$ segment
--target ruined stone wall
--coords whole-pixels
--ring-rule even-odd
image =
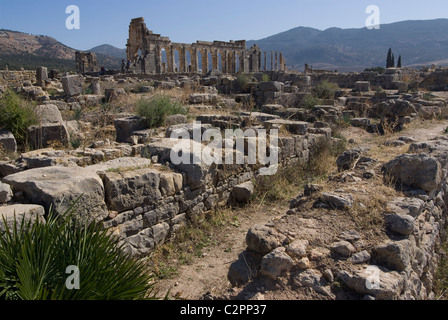
[[[76,65],[76,69],[78,73],[82,74],[86,73],[97,72],[100,70],[98,66],[96,54],[91,52],[81,52],[77,51],[75,54]]]
[[[259,176],[259,169],[263,166],[255,165],[214,165],[210,166],[198,165],[178,166],[174,167],[172,171],[163,171],[151,169],[145,169],[123,173],[109,172],[100,173],[105,186],[106,202],[109,210],[116,211],[116,216],[112,219],[106,219],[104,224],[118,235],[128,251],[136,255],[143,255],[148,253],[158,246],[174,237],[177,230],[189,221],[202,213],[215,209],[220,206],[226,206],[237,198],[248,196],[244,193],[253,188],[252,182]],[[323,140],[330,138],[332,132],[317,132],[312,129],[306,129],[307,125],[303,123],[305,131],[300,134],[287,137],[280,137],[279,148],[279,154],[280,166],[292,166],[307,162],[310,156],[310,151]],[[142,156],[157,157],[159,162],[164,164],[169,161],[170,149],[168,139],[144,146]],[[151,189],[143,195],[139,190],[146,185],[151,185]],[[239,188],[242,188],[243,195],[238,194]]]
[[[192,44],[172,43],[168,37],[163,37],[159,34],[155,34],[147,28],[143,18],[132,19],[129,29],[129,38],[127,44],[127,59],[132,62],[130,70],[137,73],[150,74],[183,73],[200,73],[205,74],[209,71],[214,70],[219,70],[224,73],[234,74],[240,72],[247,73],[268,70],[266,62],[266,53],[264,53],[264,61],[262,61],[262,53],[256,44],[247,51],[245,40],[228,42],[218,41],[211,42],[201,41]],[[275,60],[272,52],[272,60],[271,70],[286,70],[286,62],[281,53],[275,52]]]
[[[22,84],[26,81],[30,81],[31,83],[35,83],[36,81],[36,71],[28,71],[30,70],[22,71],[1,71],[0,69],[0,83],[4,83],[13,86],[17,86]]]

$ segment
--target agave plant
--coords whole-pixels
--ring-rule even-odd
[[[65,214],[60,216],[50,213],[45,221],[32,221],[23,217],[20,222],[15,221],[13,226],[9,226],[3,216],[3,222],[6,230],[0,234],[0,300],[130,300],[156,298],[152,294],[152,279],[143,263],[124,253],[121,247],[117,245],[117,238],[103,228],[100,223],[94,221],[86,222],[75,218],[72,207]],[[69,266],[76,266],[79,271],[79,289],[72,289],[65,284],[70,275],[65,272]]]

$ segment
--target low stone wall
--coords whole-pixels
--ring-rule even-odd
[[[47,212],[52,206],[61,215],[70,206],[70,202],[80,197],[80,217],[104,221],[104,226],[117,234],[126,251],[138,256],[146,255],[157,246],[174,237],[178,229],[200,214],[233,203],[247,203],[254,191],[253,182],[268,165],[248,164],[246,152],[244,164],[214,164],[208,165],[203,162],[196,164],[173,164],[170,157],[171,151],[179,142],[166,138],[162,138],[149,144],[140,145],[137,151],[131,153],[132,147],[128,146],[127,155],[123,158],[123,152],[118,152],[115,159],[111,160],[98,150],[85,149],[82,155],[80,150],[73,154],[48,150],[26,154],[16,163],[1,163],[2,173],[7,205],[15,203],[27,203],[43,206]],[[331,138],[331,128],[308,128],[308,123],[274,119],[265,122],[267,129],[283,127],[293,133],[279,137],[279,168],[308,162],[311,150],[322,141]],[[196,157],[194,149],[189,156]],[[185,140],[188,145],[196,142]],[[203,125],[206,129],[212,125]],[[90,214],[88,208],[94,208]]]
[[[3,82],[7,83],[6,82],[10,85],[16,86],[21,85],[26,81],[30,81],[31,83],[35,83],[36,81],[36,71],[32,71],[28,70],[24,71],[4,71],[0,70],[0,83]]]
[[[253,186],[251,182],[259,176],[261,165],[180,165],[176,166],[170,165],[171,170],[163,171],[160,163],[157,170],[150,168],[134,171],[116,173],[112,172],[100,173],[105,186],[106,202],[114,217],[105,221],[105,226],[111,229],[119,236],[127,251],[139,256],[147,254],[157,246],[174,237],[178,229],[185,225],[188,221],[205,212],[240,201],[239,186],[246,192],[253,193]],[[310,149],[330,137],[326,133],[307,133],[300,135],[294,135],[287,137],[279,137],[279,155],[280,167],[294,165],[307,162],[310,156]],[[171,148],[166,139],[146,146],[141,154],[158,158],[159,162],[165,164]],[[143,191],[148,182],[153,187]],[[241,196],[247,200],[247,196]]]

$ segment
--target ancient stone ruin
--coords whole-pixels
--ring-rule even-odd
[[[82,74],[92,72],[98,72],[100,69],[99,70],[96,54],[92,52],[83,52],[77,51],[75,54],[76,65],[76,69],[78,73]]]
[[[212,70],[219,70],[224,73],[234,74],[239,72],[250,73],[264,71],[286,71],[286,62],[281,52],[270,52],[271,66],[267,65],[268,53],[262,51],[255,45],[247,51],[246,40],[225,42],[221,41],[208,42],[204,41],[198,41],[192,44],[174,43],[167,37],[163,37],[148,30],[143,18],[132,19],[129,29],[129,37],[127,45],[127,57],[131,64],[130,70],[144,74],[185,73],[200,73],[205,74]]]

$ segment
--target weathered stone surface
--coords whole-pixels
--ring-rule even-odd
[[[158,201],[162,196],[159,189],[160,187],[160,173],[152,169],[147,168],[120,172],[108,172],[101,174],[104,181],[104,185],[106,194],[106,202],[110,210],[121,212],[139,207],[145,205],[151,205]]]
[[[307,240],[296,240],[289,244],[290,245],[286,248],[286,252],[293,257],[300,258],[306,257],[307,255],[307,251],[309,243],[309,241]]]
[[[412,252],[414,248],[410,240],[402,240],[400,241],[389,241],[378,246],[373,249],[373,259],[378,263],[384,265],[392,270],[403,271],[410,266]]]
[[[414,218],[418,218],[423,211],[426,203],[422,200],[417,198],[409,198],[399,197],[388,203],[387,209],[397,214],[404,215],[409,215]]]
[[[39,149],[48,147],[52,143],[56,142],[61,144],[65,146],[68,145],[69,135],[68,131],[64,123],[46,123],[36,126],[32,126],[28,128],[28,138],[31,146],[35,149]]]
[[[231,284],[235,286],[239,286],[245,284],[254,278],[257,274],[257,268],[259,265],[259,260],[257,264],[253,256],[244,252],[239,255],[238,259],[230,265],[227,277]]]
[[[275,81],[271,81],[267,82],[261,82],[258,84],[258,88],[259,90],[264,92],[267,91],[279,92],[283,91],[284,85],[283,83]]]
[[[354,247],[350,242],[346,241],[338,241],[340,242],[333,243],[330,248],[331,248],[332,251],[343,257],[348,258],[354,253],[355,253],[356,249]]]
[[[361,294],[373,295],[377,300],[392,300],[398,298],[404,287],[405,282],[402,276],[397,272],[393,271],[393,272],[378,266],[371,265],[366,268],[360,269],[354,272],[350,272],[345,270],[339,272],[338,277],[347,287]]]
[[[264,126],[266,130],[276,129],[280,129],[283,127],[291,133],[294,134],[300,135],[304,135],[307,133],[308,125],[310,125],[306,122],[288,120],[280,119],[276,119],[272,120],[269,120],[264,122]]]
[[[442,181],[443,175],[441,165],[436,159],[425,154],[404,154],[385,164],[383,168],[386,175],[393,179],[393,181],[399,185],[412,187],[423,190],[429,194],[427,195],[434,195],[433,193],[438,189]]]
[[[185,138],[187,135],[191,139],[195,139],[195,131],[197,135],[197,139],[201,139],[203,133],[207,130],[212,129],[212,126],[209,124],[197,124],[199,123],[193,124],[188,124],[184,123],[184,124],[173,125],[167,128],[166,134],[166,138],[172,138],[172,136],[175,140],[176,138],[181,137]]]
[[[368,81],[357,81],[355,84],[355,86],[354,91],[361,92],[369,92],[370,90],[370,82]]]
[[[106,101],[110,102],[115,101],[121,96],[126,95],[126,91],[122,88],[114,88],[112,89],[106,89],[105,91],[105,95]]]
[[[38,118],[39,123],[45,124],[50,123],[57,124],[61,124],[63,121],[62,116],[57,106],[53,104],[47,104],[43,105],[40,105],[36,107],[35,111]]]
[[[367,118],[354,118],[350,120],[350,124],[355,127],[358,127],[365,128],[370,125],[370,120]]]
[[[360,158],[360,151],[356,149],[352,149],[354,150],[350,150],[346,151],[340,155],[337,159],[336,163],[339,171],[343,171],[350,170],[355,166],[357,162]]]
[[[328,287],[327,282],[321,274],[317,270],[309,269],[304,271],[300,271],[295,274],[293,278],[293,282],[296,287],[310,288],[315,291],[319,293],[327,296],[334,297],[329,286]]]
[[[409,215],[393,214],[388,214],[390,215],[386,215],[385,219],[389,229],[393,232],[403,235],[409,235],[413,233],[416,227],[414,218]]]
[[[4,183],[0,182],[0,204],[9,202],[11,200],[13,193],[12,195],[12,191],[9,185]]]
[[[253,182],[249,181],[238,185],[233,188],[232,192],[234,199],[237,203],[244,204],[249,203],[254,192],[254,187]]]
[[[104,162],[102,162],[94,165],[88,166],[86,168],[98,174],[102,173],[120,171],[125,171],[145,168],[151,166],[151,161],[150,159],[134,157],[123,157]]]
[[[17,152],[17,143],[14,136],[13,135],[9,130],[3,129],[5,130],[0,130],[0,149],[6,152],[10,152],[14,153]]]
[[[17,227],[20,228],[22,221],[34,223],[38,218],[41,222],[45,222],[44,216],[45,212],[44,208],[39,205],[32,205],[19,204],[1,207],[0,208],[0,232],[4,232],[6,229],[4,224],[3,217],[6,221],[6,224],[9,230],[13,230],[15,220],[17,223]]]
[[[142,150],[142,156],[147,157],[157,156],[160,163],[170,162],[175,171],[180,173],[181,172],[186,174],[186,179],[184,184],[189,186],[193,190],[197,189],[211,182],[213,171],[213,167],[205,162],[202,156],[202,144],[186,139],[180,140],[165,138],[147,145]]]
[[[270,252],[281,245],[274,230],[265,226],[260,225],[256,225],[250,228],[246,236],[246,242],[248,249],[262,254],[266,254]]]
[[[3,181],[11,186],[14,192],[22,191],[27,200],[34,204],[39,204],[44,206],[47,211],[51,208],[58,214],[63,214],[72,205],[74,201],[80,198],[77,204],[75,214],[84,218],[102,220],[108,215],[107,207],[104,201],[105,197],[103,183],[99,176],[90,170],[79,167],[48,167],[44,168],[32,169],[5,177]]]
[[[80,76],[76,75],[67,75],[69,76],[62,77],[62,84],[65,94],[69,97],[70,97],[82,94],[83,91],[82,86],[82,79]]]
[[[398,100],[394,100],[390,101],[384,109],[383,111],[385,115],[388,115],[401,117],[410,116],[416,113],[416,110],[414,105],[410,102],[405,100],[397,99]]]
[[[353,203],[352,196],[348,194],[323,193],[321,195],[321,200],[328,205],[333,208],[337,208],[341,209],[353,207]]]
[[[166,118],[166,125],[169,126],[183,124],[187,123],[187,117],[184,115],[179,114],[175,115],[171,115],[167,117]]]
[[[135,116],[136,117],[130,117],[117,119],[113,122],[116,130],[116,141],[122,143],[127,143],[129,138],[133,135],[135,131],[143,130],[147,128],[146,127],[145,121],[143,118]]]
[[[290,256],[285,252],[285,247],[278,247],[271,252],[264,256],[261,263],[261,274],[275,280],[280,276],[281,276],[283,272],[289,272],[294,265],[294,262]]]
[[[352,255],[348,260],[350,262],[354,264],[361,264],[366,263],[370,261],[371,257],[370,253],[368,251],[364,250],[364,251],[359,252]]]
[[[194,93],[189,96],[189,103],[192,104],[216,104],[218,101],[218,96],[217,94],[199,93]]]
[[[47,81],[49,80],[48,76],[48,72],[46,67],[38,67],[36,71],[36,76],[37,84],[40,86],[45,86]]]

